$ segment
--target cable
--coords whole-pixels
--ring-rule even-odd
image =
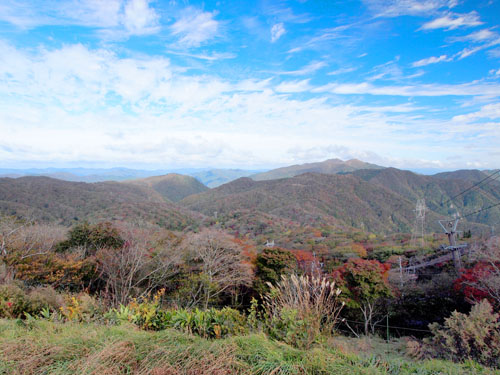
[[[467,215],[463,215],[462,218],[463,218],[480,213],[480,212],[485,211],[489,209],[493,208],[497,206],[500,206],[500,202],[485,208],[479,210],[468,214]]]
[[[449,202],[471,190],[476,187],[480,185],[480,184],[494,176],[495,174],[500,173],[500,170],[498,170],[489,175],[465,190],[449,199],[440,205],[443,206]]]
[[[433,332],[429,330],[411,328],[407,327],[390,326],[383,324],[379,324],[377,323],[373,326],[388,327],[394,329],[401,329],[414,331],[423,332]],[[356,321],[345,319],[344,319],[345,321],[353,323],[360,324],[364,325],[366,323],[362,322]]]

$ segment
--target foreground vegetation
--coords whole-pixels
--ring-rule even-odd
[[[156,332],[142,331],[131,325],[109,326],[80,323],[56,323],[40,320],[22,324],[13,320],[0,320],[0,374],[15,374],[180,374],[369,374],[500,374],[499,371],[483,368],[473,363],[455,364],[447,361],[429,360],[414,362],[395,352],[396,343],[392,343],[393,355],[384,354],[385,347],[375,340],[370,343],[364,340],[349,341],[334,338],[308,351],[300,350],[285,344],[270,340],[261,334],[235,336],[219,340],[209,340],[169,329]]]
[[[396,247],[380,241],[376,235],[353,234],[352,242],[345,243],[326,227],[313,236],[336,237],[335,243],[322,244],[324,252],[258,246],[251,238],[235,237],[216,224],[195,231],[173,232],[158,227],[124,223],[82,223],[69,229],[5,217],[0,223],[0,318],[6,318],[0,332],[0,374],[94,373],[165,374],[188,373],[324,374],[345,371],[349,373],[415,373],[419,374],[488,373],[500,369],[500,240],[494,237],[480,245],[460,272],[443,263],[414,276],[395,271],[394,266],[405,264],[406,238]],[[399,350],[376,341],[377,335],[401,337],[409,332],[420,337],[396,341]],[[343,331],[352,337],[338,336]]]

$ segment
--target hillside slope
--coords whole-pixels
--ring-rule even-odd
[[[494,180],[469,190],[464,194],[457,196],[462,192],[474,186],[474,184],[488,175],[476,170],[468,171],[461,170],[430,176],[419,175],[412,172],[391,168],[380,170],[358,170],[352,174],[372,184],[384,187],[414,202],[420,198],[424,198],[429,209],[444,216],[453,215],[458,211],[462,216],[475,212],[500,202],[500,181]],[[471,216],[466,217],[468,221],[489,225],[497,225],[500,220],[500,206]],[[450,201],[456,195],[457,197]]]
[[[159,193],[146,186],[136,186],[115,182],[90,183],[64,181],[45,177],[24,177],[16,179],[0,178],[0,213],[10,215],[29,217],[48,222],[55,222],[63,224],[69,224],[84,220],[124,220],[145,221],[173,229],[181,229],[193,223],[196,215],[165,201]]]
[[[147,178],[123,182],[123,184],[128,184],[138,186],[144,186],[152,189],[158,193],[164,198],[173,202],[177,202],[190,195],[200,193],[209,189],[195,178],[190,176],[189,176],[172,173],[167,175],[150,177]]]
[[[384,187],[369,183],[358,177],[350,175],[332,175],[309,173],[291,178],[266,181],[254,181],[248,178],[242,178],[206,192],[188,197],[179,203],[190,209],[210,216],[215,212],[226,214],[239,210],[248,210],[259,211],[304,224],[318,225],[327,224],[350,226],[376,232],[410,231],[414,220],[414,203],[398,194]],[[430,226],[436,228],[437,214],[430,213]]]
[[[347,161],[343,161],[339,159],[332,159],[321,162],[302,164],[280,168],[257,174],[250,176],[254,181],[259,181],[293,177],[305,173],[311,173],[334,174],[350,172],[361,169],[380,169],[385,168],[380,166],[360,161],[361,160],[353,159]]]

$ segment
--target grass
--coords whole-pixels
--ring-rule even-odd
[[[456,364],[444,361],[410,361],[395,351],[391,356],[384,354],[391,350],[390,346],[383,347],[381,342],[373,341],[368,344],[340,338],[332,340],[309,351],[297,350],[287,345],[272,341],[260,334],[255,334],[211,341],[172,330],[153,332],[140,331],[134,326],[125,325],[114,327],[72,323],[59,324],[38,320],[25,325],[9,320],[0,320],[0,374],[10,375],[53,374],[88,374],[105,375],[125,374],[144,375],[259,374],[263,375],[322,374],[451,374],[500,374],[500,372],[484,368],[472,363]]]

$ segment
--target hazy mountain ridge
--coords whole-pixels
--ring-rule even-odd
[[[0,178],[0,210],[5,214],[31,215],[44,220],[69,224],[77,220],[92,219],[138,219],[167,226],[182,227],[199,221],[205,216],[214,217],[216,212],[227,217],[239,212],[246,212],[247,222],[257,222],[257,217],[280,220],[280,228],[289,225],[309,225],[317,227],[326,224],[342,227],[352,227],[380,233],[411,232],[415,219],[415,206],[417,199],[424,198],[428,209],[426,219],[427,230],[438,230],[437,220],[455,214],[457,209],[462,216],[482,209],[500,201],[500,181],[493,181],[471,190],[449,202],[450,198],[469,188],[489,174],[476,170],[463,170],[441,173],[431,176],[417,174],[409,171],[372,166],[372,169],[364,169],[336,174],[307,173],[292,177],[260,181],[256,181],[248,177],[243,177],[210,190],[194,178],[178,174],[171,174],[123,182],[106,182],[94,183],[70,182],[43,177]],[[500,206],[468,217],[467,229],[478,226],[485,229],[485,225],[494,225],[500,221]],[[348,161],[351,165],[362,166],[364,162]],[[238,226],[236,216],[232,220],[235,231]],[[340,164],[334,160],[331,164]]]
[[[40,169],[32,168],[30,169],[0,169],[0,178],[8,177],[15,178],[30,176],[39,176],[60,179],[66,181],[94,183],[94,182],[117,181],[126,181],[159,176],[173,173],[178,174],[192,176],[206,186],[211,187],[216,187],[241,177],[251,176],[260,170],[227,169],[188,168],[176,169],[146,170],[123,168],[96,169],[92,168],[46,168]]]
[[[250,176],[253,179],[257,181],[268,180],[283,178],[288,178],[300,175],[300,174],[312,172],[313,173],[334,174],[350,172],[361,169],[382,169],[383,167],[377,165],[364,162],[356,159],[352,159],[345,161],[338,159],[331,159],[320,162],[302,164],[279,168]]]
[[[196,178],[205,185],[211,188],[217,187],[224,184],[232,181],[242,177],[247,177],[259,172],[255,170],[231,169],[212,169],[191,173],[190,175]]]

